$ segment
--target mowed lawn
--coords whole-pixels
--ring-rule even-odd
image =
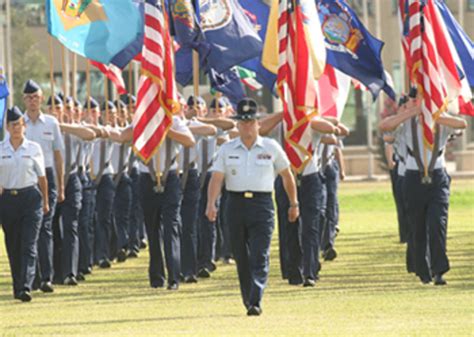
[[[448,286],[422,285],[415,276],[407,274],[405,270],[405,246],[399,243],[393,202],[388,183],[342,183],[340,193],[341,231],[337,239],[338,259],[323,264],[321,279],[315,288],[291,287],[280,278],[276,232],[273,240],[271,260],[271,275],[263,303],[263,315],[259,317],[247,317],[240,298],[235,266],[224,266],[220,263],[211,278],[194,285],[182,285],[178,292],[149,288],[147,278],[147,255],[144,251],[139,258],[120,264],[115,263],[110,270],[95,270],[85,282],[76,287],[57,286],[54,294],[33,293],[33,302],[25,304],[12,299],[8,263],[2,238],[0,256],[0,335],[87,335],[110,336],[173,335],[256,335],[375,336],[472,336],[474,332],[474,181],[470,180],[453,181],[448,234],[448,253],[451,263],[451,270],[446,276]]]

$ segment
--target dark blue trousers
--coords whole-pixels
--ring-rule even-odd
[[[315,173],[301,177],[301,182],[298,187],[298,197],[300,204],[300,215],[302,223],[302,236],[303,258],[303,275],[307,278],[316,279],[321,267],[319,262],[320,242],[320,238],[325,211],[326,206],[324,202],[325,198],[323,186],[324,181],[319,173]]]
[[[79,223],[78,227],[79,237],[79,271],[83,272],[92,267],[93,263],[93,254],[94,232],[94,226],[93,222],[95,209],[95,201],[96,193],[95,188],[88,174],[81,174],[80,177],[83,188],[82,191],[82,203],[79,215]]]
[[[169,284],[174,282],[179,283],[180,269],[180,237],[179,239],[181,193],[180,180],[175,171],[170,171],[165,184],[165,189],[163,193],[156,193],[154,189],[155,184],[148,173],[142,173],[140,177],[140,186],[142,193],[142,206],[144,213],[145,224],[148,238],[150,259],[149,264],[149,278],[151,286],[163,286],[165,279],[164,266],[162,252],[162,243],[164,246],[164,250]]]
[[[229,192],[227,203],[227,220],[230,226],[232,251],[236,261],[241,293],[244,305],[248,308],[250,306],[260,306],[265,286],[267,282],[269,270],[269,258],[271,238],[274,227],[274,208],[271,193],[261,194],[255,194],[253,199],[245,199],[242,193],[236,194]]]
[[[132,202],[132,182],[130,178],[127,173],[124,173],[121,178],[117,185],[116,190],[114,205],[114,211],[115,221],[117,233],[117,250],[126,249],[128,248],[129,241],[128,226],[129,228],[131,210]]]
[[[391,179],[392,185],[392,189],[396,206],[397,212],[397,217],[399,233],[399,240],[403,243],[407,242],[408,238],[408,225],[406,217],[404,204],[402,184],[399,181],[398,171],[398,167],[399,163],[397,162],[396,166],[390,172]],[[401,180],[403,181],[403,176]]]
[[[132,251],[138,252],[140,248],[140,241],[142,237],[140,234],[140,228],[144,228],[143,210],[140,201],[140,196],[139,173],[137,168],[133,168],[130,175],[131,180],[132,194],[131,208],[129,230],[128,234],[129,236],[129,250],[134,250]]]
[[[209,172],[206,177],[204,185],[201,194],[199,212],[199,224],[198,231],[199,235],[198,248],[198,269],[205,268],[209,269],[212,263],[215,259],[215,255],[217,234],[216,222],[210,222],[205,213],[207,205],[207,194],[209,183],[211,177],[211,173]]]
[[[332,162],[327,165],[324,171],[324,182],[326,194],[326,209],[323,221],[324,227],[323,226],[322,236],[321,249],[326,250],[335,246],[335,240],[337,233],[336,229],[339,219],[339,208],[337,192],[339,180],[339,167],[336,160],[332,160]]]
[[[421,184],[421,174],[417,171],[413,171],[407,170],[405,176],[404,183],[405,194],[407,202],[407,213],[410,224],[412,238],[416,274],[423,279],[431,279],[432,275],[437,274],[445,274],[449,269],[449,262],[446,253],[446,245],[450,179],[444,168],[433,171],[432,184]]]
[[[407,245],[406,252],[406,268],[408,273],[415,273],[414,248],[413,234],[409,221],[407,213],[407,199],[405,195],[404,183],[405,177],[403,176],[397,175],[395,190],[397,196],[398,202],[401,202],[399,207],[397,203],[397,210],[399,222],[403,222],[405,227],[405,237]]]
[[[63,279],[68,276],[77,276],[79,259],[79,242],[78,225],[79,213],[81,208],[82,194],[82,188],[78,174],[71,174],[66,185],[65,194],[65,200],[62,204],[61,208],[62,224],[62,233],[61,266]]]
[[[113,205],[115,193],[115,186],[111,174],[104,174],[97,188],[96,201],[97,220],[95,238],[95,257],[96,261],[99,261],[110,258],[110,244],[113,228],[112,217]]]
[[[275,195],[277,207],[278,226],[280,257],[280,265],[283,279],[288,279],[291,284],[298,284],[303,282],[302,269],[301,225],[300,219],[291,224],[288,219],[289,200],[284,188],[282,180],[280,176],[278,176],[275,181]]]
[[[199,201],[201,192],[200,187],[199,174],[196,169],[191,169],[189,172],[185,187],[181,204],[181,217],[182,221],[181,240],[181,271],[184,277],[195,276],[197,275],[197,252],[198,236],[197,227],[198,219]]]
[[[55,176],[52,168],[47,168],[46,173],[48,184],[49,207],[50,211],[43,216],[39,237],[38,242],[38,246],[39,268],[41,281],[52,281],[54,272],[53,263],[53,238],[52,221],[56,207],[57,195]]]
[[[43,214],[42,209],[42,197],[37,187],[32,187],[14,196],[6,192],[0,195],[0,215],[3,222],[2,226],[5,234],[5,241],[13,282],[13,291],[15,295],[22,290],[32,290],[34,280],[36,271],[37,255],[37,243]]]
[[[216,240],[216,248],[215,257],[217,261],[220,258],[231,258],[232,256],[230,240],[230,229],[225,217],[226,209],[227,191],[224,186],[221,195],[219,205],[219,209],[217,221],[216,226],[217,233]]]

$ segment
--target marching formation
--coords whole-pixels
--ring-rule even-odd
[[[450,178],[445,170],[445,144],[467,123],[455,114],[474,115],[472,101],[472,43],[441,0],[399,0],[399,10],[402,46],[405,55],[409,92],[395,107],[396,94],[381,57],[383,42],[373,37],[345,1],[316,0],[229,0],[215,1],[153,0],[139,1],[119,0],[111,2],[46,2],[49,33],[66,48],[87,59],[85,102],[79,101],[68,93],[68,74],[63,70],[63,95],[55,94],[54,60],[50,59],[51,97],[47,100],[45,113],[43,91],[35,81],[28,79],[23,88],[24,113],[16,105],[6,112],[7,135],[0,145],[0,214],[13,281],[13,297],[24,302],[32,301],[32,291],[53,292],[56,285],[76,286],[97,268],[106,269],[140,255],[140,249],[148,247],[149,257],[148,278],[150,287],[177,291],[183,283],[193,283],[212,276],[218,260],[236,265],[243,303],[250,317],[262,314],[262,299],[269,272],[269,250],[275,223],[274,199],[277,207],[281,277],[293,286],[315,287],[321,275],[322,261],[333,261],[338,255],[335,242],[339,229],[338,182],[344,179],[343,141],[350,131],[341,121],[351,83],[371,94],[374,101],[383,90],[391,102],[391,112],[378,126],[384,134],[399,222],[400,241],[407,244],[407,271],[416,274],[423,284],[446,285],[444,274],[450,269],[446,249]],[[261,83],[278,98],[283,108],[262,117],[258,104],[245,93],[242,83],[254,88]],[[91,96],[89,62],[104,73],[104,100],[100,103]],[[208,105],[199,95],[200,68],[209,77],[211,89],[220,92]],[[184,98],[177,92],[177,83],[187,86],[192,78],[196,95]],[[121,98],[110,102],[108,98],[108,80],[113,82]],[[135,61],[140,63],[140,79],[132,86],[132,66]],[[0,103],[4,105],[8,91],[0,75]],[[121,73],[128,66],[130,83],[126,89]]]
[[[239,103],[236,113],[223,97],[215,98],[209,105],[200,97],[180,98],[181,110],[174,118],[166,138],[148,164],[137,158],[131,149],[132,130],[131,123],[135,107],[134,96],[125,96],[123,101],[97,103],[91,96],[83,104],[71,97],[53,96],[46,101],[47,113],[42,112],[43,92],[37,83],[29,79],[24,88],[24,114],[17,106],[7,111],[7,136],[1,144],[3,150],[0,158],[1,214],[13,280],[14,298],[30,302],[32,290],[39,289],[44,292],[53,292],[55,284],[75,286],[96,268],[110,268],[114,260],[118,263],[137,257],[147,241],[150,258],[148,274],[150,287],[177,290],[181,282],[192,283],[211,276],[219,259],[228,264],[236,262],[245,305],[251,314],[261,313],[260,303],[268,274],[269,247],[274,224],[272,192],[275,185],[278,214],[282,277],[293,285],[315,286],[320,269],[320,252],[325,260],[333,260],[337,255],[334,245],[338,224],[337,181],[344,176],[340,146],[343,137],[348,134],[348,129],[334,118],[315,118],[311,123],[314,155],[301,174],[293,174],[282,144],[282,112],[260,117],[256,102],[246,98]]]

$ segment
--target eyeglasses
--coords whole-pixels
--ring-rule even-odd
[[[24,95],[24,99],[29,100],[39,99],[42,96],[38,95]]]

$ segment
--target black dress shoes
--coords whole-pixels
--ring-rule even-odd
[[[28,290],[24,290],[15,295],[15,298],[21,300],[23,302],[30,302],[32,299],[32,297],[29,291]]]
[[[207,268],[204,268],[200,269],[197,276],[200,278],[209,278],[211,276],[209,270]]]
[[[444,279],[442,275],[438,274],[437,274],[435,275],[434,276],[434,285],[446,285],[447,283],[445,279]]]
[[[99,261],[99,267],[103,269],[110,268],[111,266],[110,261],[106,260],[108,259],[104,259]]]
[[[250,316],[260,316],[262,313],[262,309],[258,306],[251,306],[248,308],[247,315]]]
[[[198,281],[196,277],[197,276],[192,275],[190,276],[188,276],[184,277],[184,282],[187,283],[197,283]]]
[[[304,287],[315,287],[316,283],[312,278],[306,278],[303,284]]]
[[[45,293],[50,293],[54,292],[54,289],[51,282],[49,281],[45,282],[42,282],[40,286],[40,290]]]
[[[167,290],[176,290],[174,291],[178,290],[179,286],[177,282],[173,282],[169,284],[167,288]]]
[[[331,247],[324,251],[323,256],[324,260],[326,261],[330,261],[334,260],[337,256],[337,254],[336,250],[332,247]]]
[[[117,257],[117,262],[125,262],[127,258],[127,253],[125,249],[122,249],[118,252]]]

